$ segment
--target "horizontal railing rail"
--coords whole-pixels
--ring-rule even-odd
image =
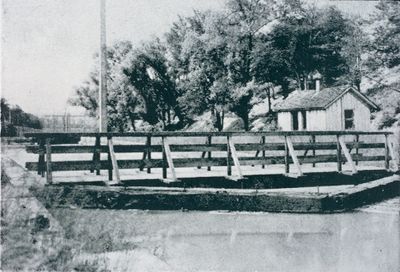
[[[151,173],[151,168],[162,168],[162,178],[167,179],[167,169],[171,170],[172,180],[177,180],[175,168],[186,167],[207,167],[208,172],[213,167],[226,166],[228,176],[232,176],[232,168],[235,168],[238,178],[243,178],[241,166],[246,165],[260,165],[264,168],[269,165],[283,164],[287,175],[292,164],[299,176],[303,174],[302,164],[312,164],[313,168],[318,163],[337,163],[337,171],[341,172],[343,164],[347,163],[351,166],[352,172],[356,174],[358,162],[383,161],[389,171],[390,161],[395,158],[393,143],[389,141],[389,136],[393,133],[388,131],[284,131],[264,132],[158,132],[104,133],[26,133],[26,137],[33,138],[37,144],[31,144],[26,147],[27,152],[39,155],[37,162],[26,162],[26,169],[36,171],[43,176],[46,172],[47,182],[52,183],[52,171],[82,171],[89,170],[99,175],[101,170],[108,170],[109,181],[113,179],[113,173],[119,183],[119,169],[147,168],[147,172]],[[67,158],[56,161],[52,160],[52,154],[63,154],[68,155],[84,153],[93,154],[92,160],[71,160]],[[69,144],[68,138],[78,139],[82,137],[95,138],[95,144]],[[135,142],[131,144],[127,143],[125,138],[121,143],[113,141],[119,137],[136,137],[145,138],[146,142],[142,144]],[[142,159],[118,159],[116,153],[142,153]],[[194,152],[186,157],[173,157],[171,153]],[[193,137],[205,137],[205,143],[196,143]],[[364,154],[364,150],[382,150],[371,154]],[[179,140],[178,143],[169,141],[176,138],[183,138],[188,140]],[[107,137],[107,145],[100,143],[103,137]],[[107,153],[107,160],[101,159],[101,153]],[[211,141],[217,137],[223,137],[223,141]],[[251,142],[247,136],[260,142]],[[244,139],[244,142],[234,142],[238,139]],[[375,136],[385,136],[377,140]],[[159,140],[152,142],[155,137]],[[275,137],[274,141],[268,137]]]
[[[389,135],[394,133],[390,131],[253,131],[249,132],[239,131],[210,132],[179,132],[176,131],[172,132],[126,132],[122,133],[114,132],[103,133],[97,132],[76,132],[70,133],[66,132],[54,133],[49,132],[33,133],[25,133],[25,137],[45,138],[72,137],[76,136],[85,137],[94,137],[98,136],[103,137],[178,137],[191,137],[214,136],[278,136],[300,136],[323,135],[333,135],[331,136],[340,135]]]

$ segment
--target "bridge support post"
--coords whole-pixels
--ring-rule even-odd
[[[147,136],[147,157],[150,162],[151,159],[151,136]],[[151,168],[150,165],[147,169],[147,173],[151,173]]]
[[[228,143],[232,158],[233,158],[234,163],[237,174],[239,179],[242,179],[243,177],[243,176],[240,165],[239,159],[237,155],[236,149],[233,142],[231,137],[229,135],[228,138]]]
[[[356,153],[356,159],[355,164],[358,165],[359,163],[359,157],[358,159],[359,153],[359,136],[357,133],[356,137],[355,142],[356,140],[356,147],[355,152],[356,150],[355,155]]]
[[[262,152],[263,161],[265,161],[265,154],[266,156],[265,152],[265,148],[264,146],[266,142],[266,137],[264,136],[262,136],[261,142],[263,147]],[[265,169],[265,165],[264,162],[262,165],[262,169]]]
[[[44,177],[45,167],[45,153],[46,153],[44,140],[42,138],[39,142],[39,148],[38,165],[38,171],[37,173],[43,177]]]
[[[111,179],[110,178],[110,171],[109,174],[109,180],[113,180],[113,171],[114,169],[115,176],[115,180],[118,184],[121,183],[120,178],[119,168],[118,165],[114,150],[113,146],[113,142],[111,137],[108,137],[109,156],[112,165],[111,172]]]
[[[357,172],[357,170],[353,161],[350,153],[348,149],[344,140],[344,137],[339,136],[338,138],[340,145],[341,149],[342,149],[347,161],[350,165],[351,166],[352,174],[356,174]]]
[[[231,158],[232,159],[230,144],[229,145],[230,140],[230,136],[227,136],[227,175],[230,176],[232,175]]]
[[[48,184],[52,184],[52,176],[51,159],[51,140],[50,138],[46,138],[46,180]]]
[[[162,137],[163,153],[163,178],[166,179],[166,167],[165,158],[171,171],[172,177],[172,181],[177,181],[176,173],[175,170],[174,166],[171,152],[168,140],[166,137]]]
[[[286,141],[287,147],[289,151],[290,155],[297,170],[298,176],[302,176],[303,174],[302,170],[301,169],[300,164],[294,150],[293,144],[290,137],[288,136],[286,136]]]
[[[285,155],[284,159],[285,165],[285,173],[288,174],[289,174],[290,170],[289,157],[289,151],[287,141],[287,137],[289,136],[285,136],[284,138],[285,150]]]
[[[342,168],[341,153],[341,146],[339,141],[339,137],[341,136],[337,135],[337,168],[338,172],[342,172]]]
[[[211,147],[212,143],[212,136],[210,136],[212,135],[208,136],[208,146]],[[208,151],[208,159],[211,160],[212,156],[212,155],[211,151]],[[207,171],[211,171],[211,166],[207,166]]]

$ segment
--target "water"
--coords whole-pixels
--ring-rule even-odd
[[[400,271],[399,212],[400,197],[352,212],[339,214],[293,214],[226,212],[205,212],[110,210],[52,209],[52,213],[64,227],[69,237],[81,243],[92,243],[98,245],[99,241],[105,237],[113,244],[112,252],[99,255],[90,252],[93,247],[86,245],[86,257],[104,258],[108,268],[121,271],[135,268],[144,271],[155,271],[163,269],[178,271],[361,271]]]

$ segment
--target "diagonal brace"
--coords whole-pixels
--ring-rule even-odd
[[[357,173],[357,169],[356,169],[355,165],[348,148],[347,147],[343,137],[341,136],[339,136],[338,139],[339,143],[347,161],[350,165],[352,173],[352,174],[356,174]]]

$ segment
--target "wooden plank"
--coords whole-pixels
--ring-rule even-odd
[[[286,137],[287,146],[291,157],[294,164],[297,170],[298,176],[302,176],[303,174],[301,169],[300,164],[295,153],[295,152],[290,136]]]
[[[208,141],[207,145],[210,147],[212,144],[212,136],[208,136]],[[212,150],[208,151],[208,159],[211,159],[212,158],[212,154],[211,151]],[[207,171],[211,171],[211,166],[207,166]]]
[[[147,136],[147,157],[150,161],[151,159],[151,136]],[[151,173],[151,167],[148,167],[147,169],[147,173]]]
[[[164,137],[162,141],[163,143],[164,151],[168,164],[169,167],[171,171],[172,177],[172,181],[177,181],[177,179],[174,165],[170,148],[168,141],[168,138]]]
[[[242,179],[243,177],[242,171],[241,170],[240,163],[235,147],[234,143],[231,137],[228,137],[228,142],[231,153],[234,163],[235,168],[239,179]]]
[[[48,137],[46,140],[46,180],[48,184],[52,184],[52,170],[51,153],[51,141]]]
[[[264,136],[262,136],[261,141],[261,142],[264,146],[266,143],[266,137]],[[262,156],[263,160],[265,160],[266,154],[265,150],[262,150]],[[265,169],[265,164],[262,164],[262,168]]]
[[[341,172],[342,170],[342,159],[341,150],[341,146],[339,142],[339,135],[337,135],[337,168],[338,172]]]
[[[261,135],[270,136],[287,136],[328,135],[332,136],[339,135],[383,135],[387,134],[391,135],[394,132],[384,131],[265,131],[243,132],[236,131],[234,132],[194,132],[180,131],[178,132],[135,132],[113,133],[92,133],[88,132],[66,133],[50,133],[46,132],[34,133],[25,133],[25,137],[43,138],[60,137],[72,137],[77,136],[90,137],[94,137],[98,135],[104,137],[110,136],[113,137],[144,137],[148,136],[157,137],[190,137],[218,136],[222,137],[233,136],[263,136]]]
[[[290,171],[289,156],[290,158],[289,153],[289,151],[287,143],[287,136],[285,136],[285,158],[284,156],[285,162],[285,172],[287,175]]]
[[[396,172],[399,170],[398,162],[399,164],[399,158],[396,152],[395,151],[395,147],[394,149],[395,144],[393,140],[388,142],[388,147],[393,166],[392,169],[395,173]]]
[[[111,159],[113,170],[115,174],[115,180],[117,183],[121,183],[119,169],[118,164],[114,151],[112,138],[111,137],[108,141],[109,151]]]
[[[42,175],[40,176],[44,177],[45,167],[46,169],[45,160],[45,153],[46,153],[44,140],[41,140],[39,143],[39,152],[38,161],[39,165],[38,170],[38,175]]]
[[[341,150],[342,149],[344,154],[347,161],[350,165],[352,173],[355,174],[357,173],[357,170],[354,163],[352,159],[352,157],[347,147],[343,137],[341,136],[339,136],[339,142],[341,146]]]
[[[231,164],[232,156],[230,146],[229,144],[230,140],[230,136],[227,136],[227,175],[230,176],[232,175],[232,171]]]
[[[167,165],[168,167],[167,161],[165,148],[164,143],[165,139],[166,138],[162,137],[162,163],[163,161],[162,168],[162,178],[165,179],[167,178]]]
[[[388,135],[385,135],[385,169],[389,170],[390,166],[389,159],[390,161],[389,156],[389,146]]]
[[[213,157],[212,159],[202,158],[174,158],[174,167],[196,167],[197,165],[206,166],[227,166],[227,161],[226,157]],[[52,161],[52,172],[57,171],[78,171],[89,170],[93,165],[93,160],[88,160],[86,161]],[[163,168],[163,159],[158,159],[144,160],[138,159],[136,160],[118,160],[119,169],[128,169],[139,168],[139,166],[144,164],[145,167],[158,168]],[[250,164],[261,165],[262,163],[269,164],[284,164],[285,160],[284,156],[267,156],[264,161],[261,157],[239,157],[240,163],[242,165],[252,165]],[[316,162],[320,163],[337,162],[337,156],[334,154],[330,155],[317,155],[315,158],[311,156],[298,156],[299,161],[303,163],[311,163]],[[361,161],[384,161],[385,156],[366,156],[353,154],[352,157],[354,161],[357,157]],[[106,170],[109,168],[109,164],[108,160],[103,160],[96,163],[96,167],[102,170]],[[27,162],[25,166],[29,171],[38,171],[38,162]],[[288,162],[293,164],[293,161],[289,158]],[[346,158],[342,155],[342,161]],[[231,159],[231,164],[234,162]]]
[[[360,141],[359,140],[359,135],[356,135],[355,137],[355,141],[357,144],[355,148],[356,152],[355,152],[357,156],[359,153],[359,147],[360,149],[359,144]],[[357,166],[359,162],[359,161],[357,159],[355,162]]]
[[[182,145],[170,145],[171,152],[200,152],[223,151],[227,151],[227,145],[223,144],[186,144]],[[269,151],[267,150],[284,151],[285,149],[285,143],[246,143],[248,144],[239,143],[235,145],[237,151],[251,151],[261,150]],[[154,152],[162,152],[162,145],[153,145],[151,146],[134,144],[130,145],[114,145],[114,152],[117,153]],[[52,154],[69,153],[90,153],[94,152],[92,145],[52,145]],[[316,150],[332,150],[336,149],[337,145],[335,142],[319,142],[314,145],[311,143],[293,143],[294,148],[297,150],[301,150],[313,148]],[[360,142],[358,146],[359,149],[382,148],[386,147],[384,143],[366,143]],[[27,152],[36,154],[40,153],[40,145],[29,145],[25,148]],[[95,150],[98,152],[104,153],[108,152],[108,146],[104,145]],[[357,148],[357,143],[351,142],[346,143],[347,148]]]
[[[96,175],[100,175],[100,169],[96,167],[98,164],[99,159],[100,161],[100,145],[101,145],[100,141],[100,137],[98,136],[96,136],[94,149],[93,152],[93,163],[94,161],[93,169],[91,169],[91,172],[95,172],[93,171],[96,170]]]
[[[316,136],[314,135],[311,136],[312,146],[313,144],[313,149],[312,154],[314,158],[316,155],[316,147],[315,149],[316,141]],[[316,163],[312,163],[314,164],[311,166],[315,167],[316,165]]]

